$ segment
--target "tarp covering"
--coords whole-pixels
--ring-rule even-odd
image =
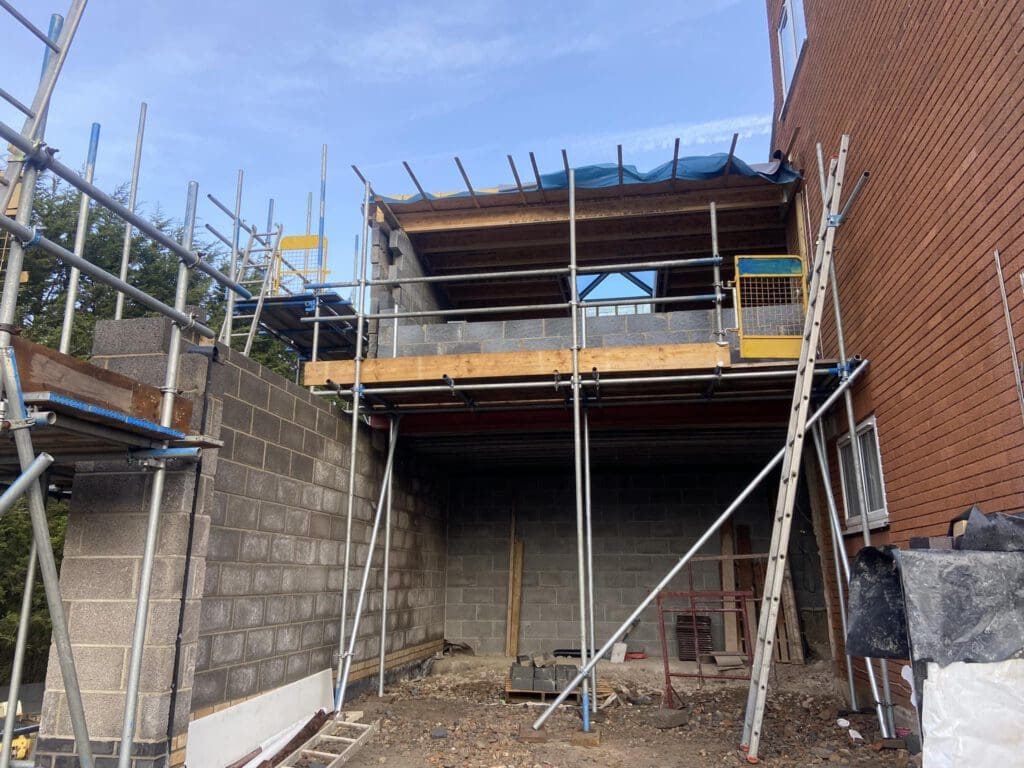
[[[908,659],[910,655],[905,608],[895,556],[896,549],[866,547],[860,551],[852,564],[849,591],[846,654],[857,657]]]
[[[847,642],[847,653],[857,657],[900,658],[934,662],[942,666],[955,662],[995,662],[1024,657],[1024,518],[1000,514],[986,517],[976,506],[957,518],[969,520],[958,550],[901,550],[894,548],[864,548],[858,555],[851,572]]]
[[[935,661],[942,667],[955,661],[976,662],[995,662],[1024,656],[1024,553],[957,550],[909,550],[899,552],[899,567],[905,599],[912,660]]]
[[[680,157],[675,168],[675,179],[683,181],[702,181],[724,176],[728,165],[730,175],[762,179],[773,184],[785,184],[801,179],[800,173],[787,163],[779,160],[768,163],[749,165],[734,155],[730,163],[727,152],[703,156]],[[575,182],[578,189],[589,189],[616,187],[619,183],[619,166],[613,163],[581,166],[575,169]],[[673,180],[673,164],[672,160],[643,173],[632,165],[623,165],[622,185],[651,184]],[[544,190],[568,189],[568,174],[562,170],[541,175],[541,185]],[[485,195],[517,192],[515,185],[503,185],[498,187],[474,188],[475,195]],[[419,193],[413,195],[383,196],[382,199],[390,204],[414,203],[424,199]],[[426,194],[429,199],[436,200],[471,196],[468,190]],[[523,183],[523,191],[536,191],[536,182]]]

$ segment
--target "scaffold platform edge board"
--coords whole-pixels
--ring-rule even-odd
[[[20,380],[26,404],[70,412],[77,417],[106,424],[116,421],[119,428],[159,437],[178,439],[187,432],[192,413],[192,402],[182,397],[175,396],[172,421],[169,429],[159,426],[162,394],[159,389],[19,337],[13,337],[12,342]]]
[[[490,380],[512,377],[551,377],[557,372],[563,376],[572,375],[572,352],[568,349],[524,351],[449,355],[434,355],[367,359],[362,363],[361,378],[363,384],[439,383],[445,375],[458,382]],[[580,369],[585,375],[595,368],[601,375],[703,370],[729,366],[729,352],[713,343],[590,348],[580,350]],[[304,385],[309,386],[323,385],[329,381],[343,386],[354,383],[354,361],[324,361],[305,364],[304,369]]]

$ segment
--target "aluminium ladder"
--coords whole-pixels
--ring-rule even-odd
[[[235,330],[233,324],[229,339],[225,338],[227,326],[226,321],[221,334],[223,342],[230,346],[233,338],[244,338],[243,355],[249,356],[256,333],[259,327],[265,300],[271,294],[273,278],[277,267],[275,262],[279,257],[280,242],[283,234],[283,227],[279,224],[275,230],[262,235],[252,231],[238,268],[237,281],[241,286],[252,287],[257,302],[250,313],[234,315],[233,322],[241,321],[249,325],[241,330]]]
[[[768,680],[773,657],[773,648],[787,561],[786,557],[799,481],[799,477],[823,313],[834,251],[834,238],[841,219],[840,203],[850,137],[843,135],[838,156],[831,162],[827,180],[814,262],[811,268],[809,298],[798,365],[774,519],[766,577],[741,743],[749,763],[757,763],[767,694]]]
[[[340,768],[355,756],[369,739],[377,732],[379,721],[367,724],[338,719],[331,719],[319,731],[288,756],[282,764],[280,768],[292,768],[296,766],[308,764],[322,764],[328,768]],[[300,763],[304,759],[308,762]]]

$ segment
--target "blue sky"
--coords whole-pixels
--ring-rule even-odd
[[[407,159],[429,192],[464,188],[452,156],[459,154],[475,187],[513,182],[505,154],[513,154],[521,173],[529,173],[528,151],[536,152],[542,173],[560,169],[562,147],[574,166],[615,160],[616,144],[623,143],[625,162],[645,170],[670,159],[675,136],[682,138],[682,155],[727,151],[732,132],[741,132],[737,154],[750,163],[767,160],[772,96],[764,0],[580,0],[557,4],[536,0],[498,0],[371,3],[342,0],[174,0],[93,0],[87,9],[53,101],[47,137],[65,163],[79,168],[84,161],[91,122],[103,125],[95,180],[108,190],[129,179],[140,101],[150,105],[139,194],[143,207],[181,216],[188,179],[200,182],[200,218],[227,232],[227,220],[204,198],[207,191],[231,204],[238,168],[246,169],[243,217],[265,225],[268,198],[274,197],[286,233],[304,233],[307,192],[318,194],[321,143],[328,144],[327,231],[333,279],[350,277],[353,239],[360,226],[361,185],[349,165],[357,164],[380,194],[415,192],[400,163]],[[27,101],[32,99],[43,46],[0,11],[0,33],[8,42],[0,86]],[[66,11],[66,0],[16,0],[14,4],[44,30],[51,10]],[[21,115],[0,101],[0,120],[21,127]]]

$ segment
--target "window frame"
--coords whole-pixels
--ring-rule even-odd
[[[877,461],[873,463],[877,471],[881,496],[881,507],[867,510],[867,517],[869,530],[888,526],[889,522],[888,507],[881,450],[876,416],[871,415],[856,425],[855,433],[857,438],[856,445],[862,465],[866,470],[867,465],[861,444],[861,437],[869,432],[873,435],[874,447]],[[843,459],[843,449],[851,444],[850,434],[844,432],[836,441],[837,464],[839,468],[840,486],[843,502],[843,511],[845,532],[852,533],[863,530],[863,522],[860,514],[849,515],[851,503],[847,496],[847,473]],[[863,494],[867,489],[860,489]],[[850,478],[851,482],[855,482],[854,478]]]
[[[782,99],[783,107],[788,103],[793,84],[799,71],[808,38],[806,26],[806,15],[802,0],[783,0],[779,17],[775,30],[779,64]],[[783,22],[788,19],[788,33],[791,39],[793,54],[793,63],[792,72],[787,79],[785,48],[783,41]],[[796,3],[800,3],[799,16],[793,10]],[[802,34],[802,38],[798,39],[798,34]]]

